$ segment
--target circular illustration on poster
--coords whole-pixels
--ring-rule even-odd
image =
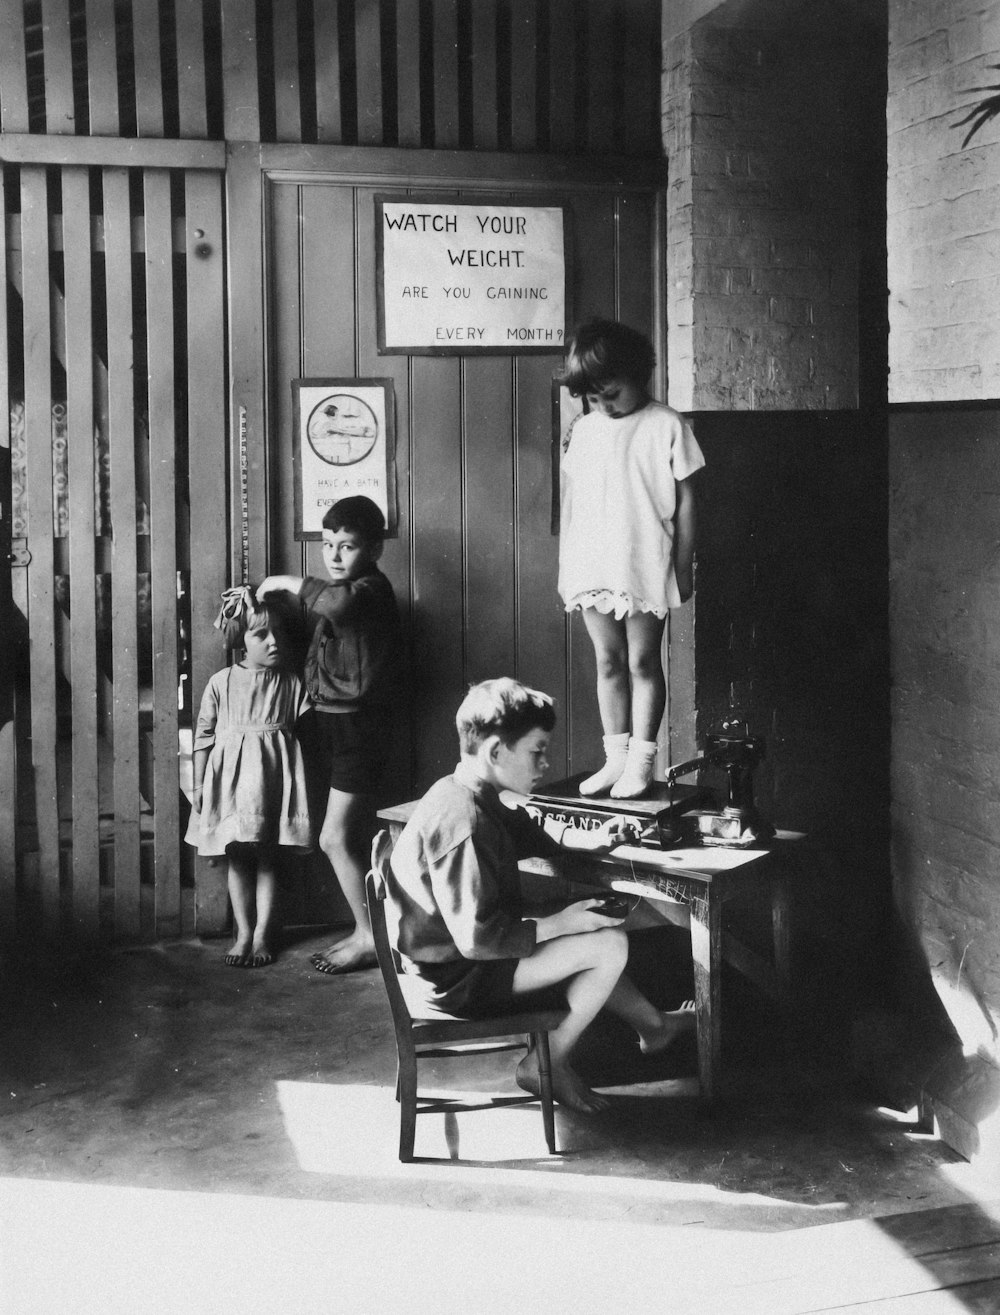
[[[347,466],[361,461],[372,452],[378,437],[378,421],[371,407],[359,397],[348,393],[336,393],[323,398],[310,413],[306,427],[309,444],[316,455],[326,463],[336,466]]]

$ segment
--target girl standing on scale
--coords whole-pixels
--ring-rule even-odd
[[[228,887],[235,925],[235,940],[224,961],[230,966],[259,968],[272,963],[276,888],[276,864],[280,851],[303,853],[313,848],[303,755],[296,733],[296,724],[310,706],[302,680],[286,668],[285,633],[279,601],[256,602],[251,588],[238,587],[224,591],[222,607],[214,623],[224,634],[228,649],[244,648],[245,660],[215,673],[206,684],[193,740],[193,807],[186,838],[203,856],[225,856],[228,860]]]
[[[650,398],[648,388],[656,357],[651,343],[643,334],[619,322],[594,318],[576,330],[560,380],[574,397],[584,397],[588,409],[572,426],[563,455],[558,589],[567,611],[580,610],[596,654],[598,702],[604,736],[605,764],[579,785],[581,795],[636,799],[646,792],[652,780],[658,732],[665,706],[666,686],[661,657],[662,634],[668,610],[684,603],[693,593],[695,500],[691,477],[705,462],[689,424],[673,409]]]

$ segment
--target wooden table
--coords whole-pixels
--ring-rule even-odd
[[[600,858],[569,851],[555,860],[528,859],[519,864],[530,894],[531,877],[557,881],[565,898],[598,887],[642,895],[642,903],[627,921],[625,930],[636,930],[667,921],[690,928],[694,978],[699,1076],[702,1096],[709,1101],[717,1094],[721,1049],[721,982],[723,961],[729,963],[783,1006],[788,1001],[791,982],[788,907],[788,855],[804,837],[799,833],[779,831],[768,845],[749,849],[702,846],[662,850],[641,846],[621,846]],[[769,900],[772,947],[770,960],[746,946],[722,926],[722,906],[736,897],[750,894]],[[395,842],[416,805],[412,802],[381,809],[377,814]]]

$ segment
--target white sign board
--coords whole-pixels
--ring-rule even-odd
[[[564,215],[561,207],[382,199],[377,197],[379,351],[383,353],[429,353],[561,351],[565,350],[566,296]]]

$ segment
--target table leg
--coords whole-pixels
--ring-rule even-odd
[[[722,901],[713,900],[710,891],[706,899],[695,899],[691,905],[691,943],[694,973],[698,1058],[701,1093],[704,1099],[711,1100],[714,1096],[721,1049],[721,970],[722,964],[721,929]]]
[[[781,1003],[786,1006],[791,1002],[791,962],[788,884],[783,874],[778,874],[773,879],[771,885],[771,902],[774,969]]]

